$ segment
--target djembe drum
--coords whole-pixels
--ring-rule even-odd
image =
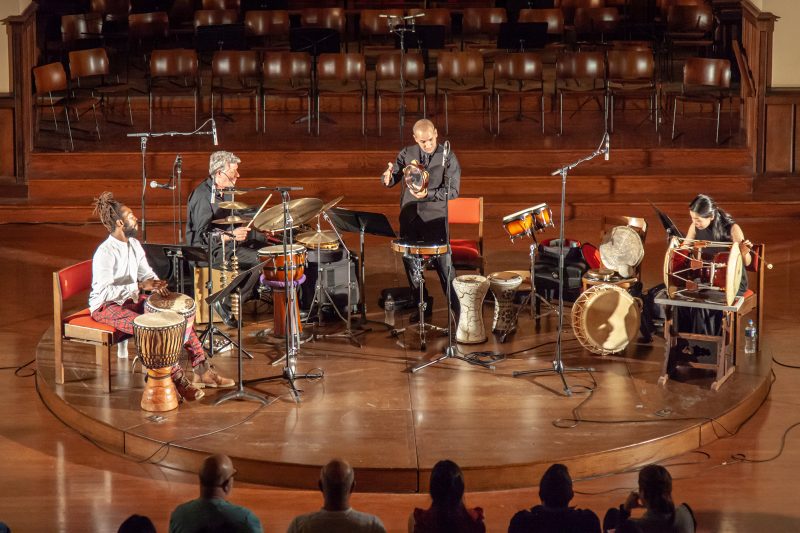
[[[147,411],[170,411],[178,406],[178,394],[171,377],[171,369],[178,361],[184,341],[187,321],[183,316],[172,310],[154,313],[148,313],[137,316],[134,320],[134,335],[139,355],[143,365],[147,370],[147,382],[141,401],[141,408]]]
[[[514,331],[517,325],[516,320],[517,315],[513,305],[513,300],[517,289],[523,281],[521,276],[513,272],[495,272],[488,276],[491,290],[495,300],[495,304],[492,327],[492,331],[496,333],[504,333]]]
[[[179,313],[185,318],[187,323],[183,342],[187,342],[195,321],[196,313],[196,305],[194,299],[184,294],[171,292],[165,295],[157,293],[153,293],[147,298],[144,308],[145,313],[156,313],[164,311],[173,311]]]
[[[453,287],[459,300],[461,310],[456,335],[456,342],[464,344],[477,344],[487,341],[482,314],[482,304],[489,288],[490,282],[486,277],[478,275],[464,275],[454,278]]]

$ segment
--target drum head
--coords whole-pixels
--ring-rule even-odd
[[[536,210],[547,206],[548,205],[543,203],[533,207],[529,207],[516,212],[506,216],[501,220],[505,224],[514,220],[525,218],[526,215],[530,215],[532,213]]]
[[[186,295],[178,293],[170,293],[166,295],[162,295],[154,293],[147,300],[148,305],[157,310],[164,311],[168,310],[177,312],[183,315],[191,314],[195,312],[195,303],[193,299]]]
[[[259,256],[284,256],[284,249],[283,245],[273,245],[261,248],[257,252]],[[287,245],[286,249],[289,254],[296,254],[305,252],[306,247],[300,244],[290,244],[292,245]]]
[[[502,271],[500,272],[496,272],[489,274],[488,278],[491,282],[508,283],[522,282],[522,277],[518,274],[514,272],[506,271]]]
[[[573,326],[582,331],[580,336],[576,330],[576,335],[583,346],[589,351],[602,355],[620,352],[626,348],[630,341],[634,339],[640,327],[640,311],[634,298],[626,291],[616,286],[603,284],[593,287],[582,293],[575,305],[574,310],[579,316],[573,316]]]
[[[618,272],[624,277],[628,278],[633,276],[636,268],[644,258],[644,250],[641,238],[637,232],[629,226],[616,226],[604,236],[603,241],[599,247],[600,254],[603,265]]]
[[[134,320],[134,324],[140,327],[147,328],[157,329],[179,325],[180,323],[185,322],[185,318],[180,314],[174,311],[167,311],[169,310],[155,313],[148,313],[137,316]]]
[[[737,243],[732,243],[728,259],[726,271],[726,281],[725,292],[727,305],[732,305],[737,295],[738,289],[742,274],[743,263],[740,249]]]

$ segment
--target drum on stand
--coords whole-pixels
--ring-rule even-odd
[[[554,227],[551,210],[546,203],[542,203],[535,206],[518,211],[503,218],[502,223],[512,242],[518,237],[529,236],[536,232],[540,232],[549,227]]]
[[[284,254],[284,249],[283,245],[276,245],[264,247],[258,250],[258,256],[263,266],[263,272],[265,280],[284,282],[287,276],[289,280],[297,281],[303,276],[306,263],[306,247],[299,244],[287,245],[287,254]]]
[[[486,277],[478,275],[463,275],[455,278],[452,284],[460,303],[460,313],[456,335],[456,342],[463,344],[479,344],[487,341],[483,318],[482,307],[484,299],[489,289],[490,283]]]
[[[517,314],[513,304],[515,294],[524,279],[519,274],[512,272],[495,272],[488,276],[491,290],[495,300],[492,331],[496,333],[508,333],[514,331],[517,325]]]
[[[664,265],[664,281],[670,298],[681,296],[703,300],[713,300],[715,296],[720,296],[729,305],[733,305],[742,276],[743,264],[741,253],[738,244],[729,242],[718,242],[695,240],[673,237],[665,256]],[[723,249],[709,258],[703,256],[709,253],[710,249]]]
[[[449,250],[449,246],[444,243],[431,243],[406,241],[398,239],[399,240],[393,240],[391,244],[393,251],[406,255],[419,256],[436,256],[446,254]]]
[[[601,284],[589,288],[578,297],[572,308],[572,324],[575,336],[584,348],[593,353],[600,355],[614,354],[623,351],[636,336],[640,326],[640,303],[621,287],[609,284]]]
[[[179,403],[178,394],[171,377],[172,367],[178,363],[184,340],[187,322],[185,317],[173,310],[138,315],[134,320],[133,327],[138,353],[147,372],[147,383],[141,401],[142,409],[155,412],[167,411],[177,408]]]
[[[173,311],[183,316],[186,320],[187,324],[184,338],[184,342],[187,342],[191,333],[195,320],[197,308],[194,299],[186,295],[178,293],[171,293],[164,295],[153,293],[147,298],[144,308],[145,313],[155,313],[165,311]]]

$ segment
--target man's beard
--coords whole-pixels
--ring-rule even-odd
[[[132,238],[136,236],[138,231],[137,225],[131,226],[126,225],[123,230],[123,233],[126,238]]]

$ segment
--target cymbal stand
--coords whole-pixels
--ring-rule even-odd
[[[412,279],[417,284],[419,291],[418,307],[419,319],[418,327],[419,331],[420,351],[426,351],[427,331],[431,331],[449,334],[449,317],[448,320],[448,328],[444,328],[431,324],[425,323],[425,312],[427,305],[424,294],[424,286],[425,282],[424,273],[427,265],[431,259],[417,254],[406,254],[412,260]],[[409,326],[403,328],[391,330],[391,335],[396,337],[407,330]],[[448,316],[450,310],[448,298]]]
[[[560,214],[559,247],[559,292],[558,325],[555,356],[552,362],[552,368],[527,370],[513,372],[513,378],[531,374],[540,375],[553,373],[560,376],[563,386],[564,396],[572,396],[572,391],[567,382],[564,374],[570,372],[591,372],[593,368],[583,367],[567,367],[563,364],[562,353],[562,342],[564,307],[564,269],[565,255],[564,242],[566,185],[568,172],[582,163],[590,160],[602,154],[608,156],[607,133],[604,133],[600,146],[591,154],[554,171],[551,175],[560,175],[562,180]]]

